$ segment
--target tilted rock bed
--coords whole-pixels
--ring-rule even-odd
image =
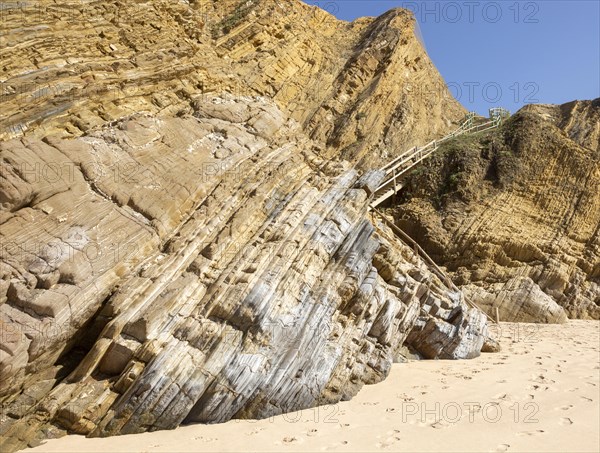
[[[375,171],[360,175],[345,162],[332,163],[316,157],[317,146],[269,100],[225,96],[199,102],[193,115],[167,119],[138,115],[77,139],[12,140],[0,144],[3,165],[2,192],[2,352],[2,447],[11,450],[66,432],[100,436],[173,428],[184,422],[220,422],[235,418],[257,418],[351,398],[364,385],[384,380],[392,364],[409,353],[429,358],[465,358],[477,356],[485,342],[485,315],[466,306],[461,295],[448,289],[409,248],[367,213],[369,194],[382,176]]]
[[[600,319],[600,164],[600,98],[592,101],[575,101],[562,105],[528,105],[515,114],[497,130],[455,139],[447,143],[407,180],[407,188],[396,205],[389,206],[387,213],[430,254],[437,263],[444,266],[468,297],[478,300],[479,306],[494,316],[497,308],[502,320],[517,322],[563,322],[568,318]]]

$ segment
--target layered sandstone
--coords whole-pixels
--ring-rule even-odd
[[[499,308],[502,319],[532,322],[563,322],[567,316],[600,319],[600,134],[600,99],[593,101],[578,101],[562,105],[527,105],[496,131],[453,140],[410,177],[405,197],[388,211],[406,231],[426,249],[438,263],[447,267],[458,285],[492,314]]]
[[[344,158],[369,169],[412,146],[445,134],[464,114],[464,109],[453,99],[414,33],[414,19],[409,12],[398,8],[378,18],[364,18],[349,24],[297,0],[215,0],[183,1],[159,0],[135,2],[105,1],[46,1],[7,3],[3,10],[0,84],[3,107],[0,113],[0,138],[50,135],[79,136],[117,119],[143,112],[169,117],[192,112],[191,99],[201,94],[261,95],[273,99],[282,111],[302,124],[309,135],[325,145],[324,156]]]
[[[409,148],[449,132],[466,112],[450,95],[414,33],[414,17],[402,9],[348,23],[296,0],[100,1],[52,1],[3,3],[2,14],[0,142],[1,174],[0,387],[2,449],[12,450],[69,432],[100,436],[172,428],[184,422],[215,422],[238,418],[254,418],[349,399],[364,385],[384,380],[392,363],[405,357],[468,358],[495,347],[487,336],[485,315],[465,305],[464,298],[429,270],[428,266],[368,211],[370,197],[382,175],[373,169]],[[450,273],[470,298],[492,313],[499,306],[504,319],[561,322],[568,315],[599,318],[598,154],[599,112],[598,101],[526,108],[496,133],[453,144],[409,183],[410,197],[390,212]]]
[[[218,422],[237,417],[254,418],[351,398],[363,384],[379,382],[407,350],[429,358],[462,358],[477,356],[485,341],[485,316],[464,304],[462,295],[446,287],[411,250],[367,214],[370,192],[382,175],[373,171],[360,176],[347,162],[331,163],[318,157],[319,146],[304,135],[299,126],[267,99],[225,96],[193,101],[193,114],[170,119],[141,114],[76,139],[50,137],[13,139],[0,144],[3,162],[3,287],[1,311],[4,341],[2,352],[3,448],[14,449],[67,431],[101,436],[177,427],[182,422]]]

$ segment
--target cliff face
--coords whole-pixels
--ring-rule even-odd
[[[3,11],[3,43],[0,54],[3,64],[0,85],[3,99],[0,138],[53,135],[79,136],[115,120],[142,112],[168,117],[192,113],[191,99],[201,94],[261,95],[273,99],[282,111],[303,125],[305,132],[325,146],[322,155],[330,158],[339,156],[368,169],[411,146],[444,134],[464,115],[464,110],[452,97],[413,32],[414,19],[405,10],[393,10],[379,18],[362,19],[348,24],[319,9],[295,0],[224,0],[176,1],[158,0],[141,2],[95,1],[83,3],[76,1],[17,3]]]
[[[3,450],[14,450],[68,432],[99,436],[172,428],[184,422],[217,422],[235,418],[258,417],[349,399],[364,385],[385,379],[392,362],[414,355],[426,358],[468,358],[495,347],[487,336],[485,316],[434,275],[420,258],[366,210],[372,193],[382,175],[372,169],[411,147],[447,133],[465,113],[449,93],[414,34],[414,19],[403,9],[348,24],[297,0],[156,1],[135,2],[101,1],[18,2],[2,6],[0,145],[0,333],[0,432]],[[454,142],[409,180],[410,198],[389,211],[443,266],[471,298],[489,310],[499,305],[503,319],[560,322],[568,315],[600,318],[599,166],[600,109],[598,101],[527,107],[496,132]]]
[[[0,212],[2,225],[0,392],[2,449],[12,450],[69,432],[99,436],[172,428],[183,422],[212,422],[274,414],[350,398],[365,384],[384,379],[392,362],[409,353],[429,358],[464,358],[478,355],[486,339],[484,314],[466,307],[461,295],[446,287],[393,233],[367,215],[369,196],[381,175],[355,170],[369,168],[410,145],[445,133],[463,114],[413,35],[413,19],[402,10],[348,24],[298,1],[179,1],[146,2],[42,2],[3,9],[2,79]]]
[[[455,140],[411,177],[405,199],[388,211],[406,231],[431,253],[438,262],[450,269],[456,283],[491,312],[498,306],[503,319],[536,322],[562,322],[567,316],[600,319],[600,313],[600,109],[600,100],[578,101],[562,105],[533,105],[523,108],[498,130],[483,135]]]
[[[364,385],[385,379],[392,362],[414,355],[426,358],[470,358],[493,348],[482,312],[472,309],[386,227],[367,213],[368,200],[381,175],[371,170],[409,148],[448,133],[466,113],[449,92],[415,36],[413,18],[402,9],[348,23],[296,0],[157,1],[52,1],[8,3],[1,8],[0,123],[0,333],[0,432],[4,452],[69,432],[100,436],[172,428],[184,422],[218,422],[235,418],[260,417],[350,398]],[[468,296],[491,313],[498,306],[502,320],[561,322],[568,316],[600,319],[600,100],[526,107],[495,132],[455,140],[409,177],[407,194],[387,212],[439,262]]]
[[[0,307],[4,339],[2,352],[2,448],[11,450],[66,431],[94,435],[122,434],[175,427],[184,421],[219,422],[235,417],[260,417],[350,398],[365,384],[383,380],[394,360],[402,360],[407,350],[429,358],[476,357],[485,342],[485,317],[435,277],[415,254],[383,226],[367,217],[368,194],[381,176],[369,172],[361,176],[345,162],[331,163],[317,156],[318,145],[305,136],[298,125],[267,99],[224,96],[192,102],[194,114],[170,119],[141,114],[73,140],[57,137],[13,139],[0,144],[3,162],[3,295]]]

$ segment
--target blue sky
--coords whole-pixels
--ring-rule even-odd
[[[493,106],[503,106],[514,112],[527,103],[562,103],[577,99],[592,99],[600,97],[600,0],[490,1],[414,1],[392,0],[307,0],[306,3],[320,6],[342,19],[351,20],[363,16],[377,16],[394,7],[405,7],[415,12],[428,53],[446,81],[455,97],[468,109],[484,114]]]

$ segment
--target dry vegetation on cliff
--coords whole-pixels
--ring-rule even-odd
[[[564,309],[569,316],[600,319],[600,110],[600,100],[574,102],[560,106],[527,106],[507,121],[500,129],[453,140],[409,178],[404,198],[387,212],[440,263],[450,270],[457,284],[491,313],[497,305],[504,320],[538,322],[562,322],[565,318]]]

